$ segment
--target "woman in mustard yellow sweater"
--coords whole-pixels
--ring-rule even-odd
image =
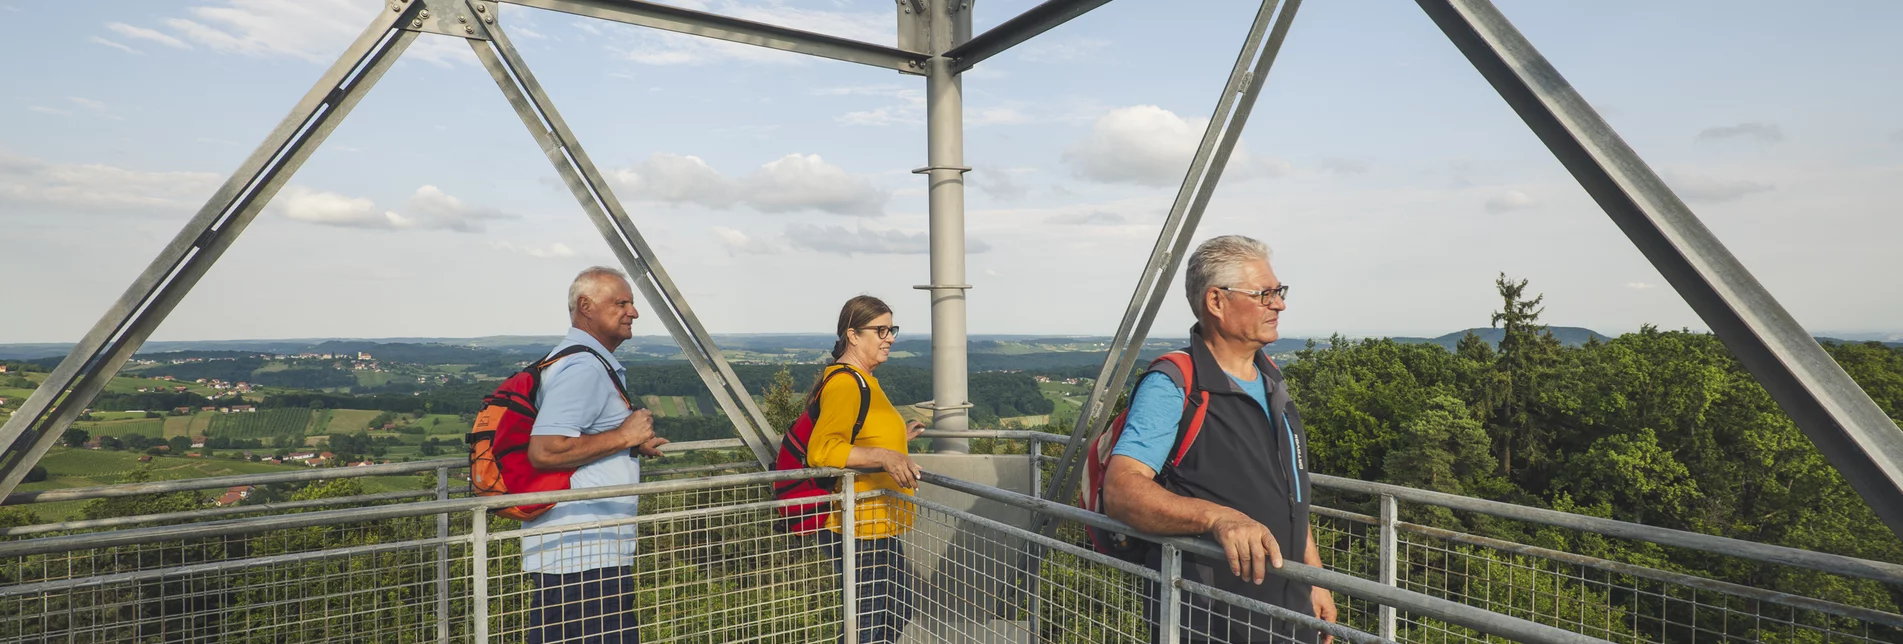
[[[832,352],[835,362],[821,371],[820,416],[815,419],[807,461],[814,467],[878,468],[882,473],[856,476],[855,493],[884,489],[911,495],[921,471],[908,454],[907,443],[924,429],[922,422],[907,423],[888,399],[872,372],[888,359],[897,331],[890,308],[878,298],[858,295],[843,306],[837,325],[838,340]],[[899,536],[913,525],[910,503],[882,496],[858,501],[855,507],[856,584],[859,643],[868,644],[896,642],[913,613],[912,580]],[[820,537],[837,571],[841,571],[841,513],[834,511]],[[860,382],[870,389],[870,406],[856,438],[851,434],[861,406]],[[854,371],[854,376],[826,379],[826,375],[842,369]]]

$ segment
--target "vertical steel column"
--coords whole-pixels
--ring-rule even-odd
[[[1488,0],[1416,0],[1425,11],[1655,267],[1739,359],[1892,531],[1903,537],[1903,432],[1820,346],[1517,29]]]
[[[1396,498],[1385,494],[1380,496],[1379,549],[1380,558],[1379,582],[1389,586],[1398,586],[1398,548],[1396,526],[1398,519]],[[1396,626],[1396,611],[1393,606],[1384,604],[1378,608],[1379,634],[1382,639],[1391,641],[1395,640]]]
[[[927,63],[927,167],[916,170],[929,178],[930,285],[916,287],[931,293],[933,412],[933,428],[941,430],[969,430],[967,343],[967,285],[965,271],[964,174],[970,170],[963,162],[962,83],[953,60],[942,54],[969,39],[971,18],[967,0],[929,0],[929,29],[932,58]],[[934,452],[969,453],[968,438],[937,438],[931,441]]]
[[[1182,578],[1181,552],[1176,546],[1165,544],[1162,549],[1161,565],[1162,579],[1158,616],[1159,642],[1165,644],[1178,644],[1181,640],[1182,620],[1182,593],[1177,584]]]
[[[660,318],[762,467],[770,468],[774,454],[770,444],[778,438],[756,404],[664,270],[616,197],[498,24],[487,27],[488,42],[470,38],[469,43],[566,184],[628,272],[630,278]]]
[[[1095,435],[1109,420],[1112,405],[1128,378],[1156,314],[1170,290],[1170,284],[1247,121],[1301,2],[1288,0],[1277,15],[1278,0],[1263,0],[1186,176],[1137,285],[1096,380],[1076,422],[1051,486],[1046,489],[1050,500],[1060,500],[1075,490],[1087,437]],[[1048,532],[1056,522],[1045,520],[1042,530]]]
[[[845,644],[858,644],[859,623],[857,590],[856,500],[855,473],[849,472],[841,478],[841,555],[842,618]]]
[[[417,34],[398,28],[420,13],[421,4],[407,4],[379,14],[287,115],[88,332],[0,430],[0,497],[12,492],[30,470],[238,236],[413,41]]]
[[[480,643],[490,642],[489,629],[490,591],[488,573],[488,518],[486,509],[477,509],[472,511],[472,532],[471,536],[472,564],[473,605],[471,613],[473,641]]]
[[[451,636],[450,615],[451,581],[450,576],[449,547],[446,543],[438,547],[438,557],[437,576],[439,593],[437,603],[437,629],[439,642],[448,642]],[[437,500],[447,500],[449,496],[448,476],[449,470],[448,465],[436,469],[437,483]],[[449,535],[449,512],[444,512],[437,515],[437,535],[439,539],[446,539]]]

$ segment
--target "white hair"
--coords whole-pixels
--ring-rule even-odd
[[[1240,279],[1244,266],[1252,262],[1267,262],[1271,252],[1267,245],[1257,240],[1241,235],[1225,235],[1207,240],[1195,249],[1189,258],[1185,278],[1186,295],[1192,309],[1192,313],[1200,318],[1204,311],[1204,295],[1209,287],[1234,286]]]
[[[627,276],[622,270],[606,266],[594,266],[583,270],[574,279],[568,289],[567,307],[571,316],[577,312],[580,298],[585,296],[598,303],[602,303],[605,298],[605,292],[609,286],[608,278],[615,278],[623,284],[627,284]]]

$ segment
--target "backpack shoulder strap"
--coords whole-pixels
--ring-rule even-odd
[[[1190,355],[1185,351],[1178,350],[1163,354],[1152,363],[1151,371],[1163,373],[1184,390],[1184,413],[1166,466],[1176,466],[1180,463],[1196,440],[1206,417],[1208,405],[1208,391],[1198,391],[1194,386],[1194,365]]]
[[[807,410],[808,416],[816,422],[818,418],[819,404],[825,387],[832,378],[843,373],[849,373],[857,383],[860,395],[860,407],[849,440],[855,442],[862,429],[869,412],[871,393],[869,385],[861,374],[854,368],[842,364],[834,363],[838,368],[825,374],[812,392]]]
[[[536,372],[538,389],[540,382],[540,372],[567,357],[581,353],[586,353],[594,357],[604,368],[617,393],[630,408],[634,409],[634,404],[627,394],[626,385],[616,374],[612,364],[599,353],[584,345],[578,344],[565,347],[551,356],[531,366]]]

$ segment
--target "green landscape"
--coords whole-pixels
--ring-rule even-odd
[[[1883,561],[1903,562],[1900,543],[1718,339],[1710,334],[1647,328],[1613,337],[1542,323],[1543,298],[1503,275],[1490,326],[1437,338],[1285,339],[1266,349],[1284,368],[1312,442],[1312,471]],[[286,456],[330,452],[317,466],[455,456],[484,393],[544,350],[549,339],[526,339],[517,344],[469,345],[333,342],[284,353],[222,349],[141,355],[63,438],[22,489],[35,490],[307,468],[311,463],[271,463]],[[970,383],[974,427],[1069,431],[1101,363],[1103,340],[1017,337],[973,340]],[[1598,538],[1436,509],[1408,508],[1403,520],[1894,612],[1903,601],[1903,589],[1723,557]],[[661,433],[676,441],[727,438],[732,432],[689,364],[649,340],[637,339],[617,355],[629,365],[629,394],[656,413]],[[777,423],[788,423],[820,365],[815,361],[741,361],[766,356],[810,358],[820,336],[733,337],[735,372]],[[1903,415],[1903,345],[1823,339],[1826,349],[1893,419]],[[911,403],[930,398],[929,344],[911,339],[877,375],[889,396],[910,418],[925,418]],[[11,525],[154,510],[94,502],[0,509],[0,521]],[[17,406],[58,357],[6,357],[0,381],[1,415]],[[415,476],[365,480],[350,490],[415,489]],[[1324,496],[1326,505],[1372,514],[1370,498]],[[1161,339],[1144,346],[1145,359],[1184,341]],[[188,508],[209,498],[187,494],[171,502]],[[1571,599],[1587,605],[1608,598],[1583,595]],[[270,498],[303,494],[287,487]]]

